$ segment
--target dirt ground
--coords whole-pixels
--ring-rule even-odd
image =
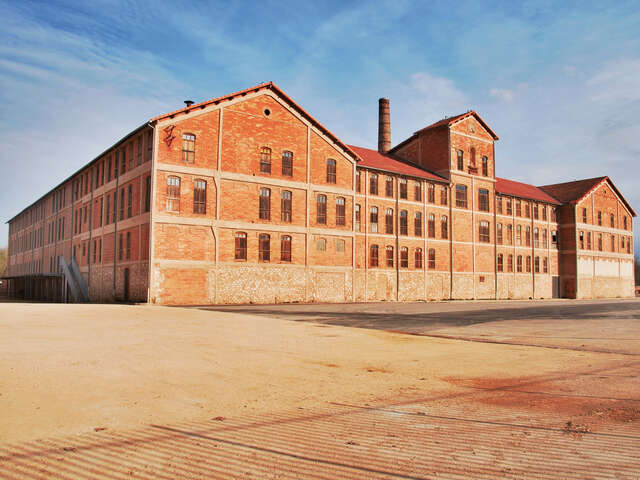
[[[640,478],[640,301],[602,302],[468,302],[436,304],[400,304],[261,306],[206,309],[113,305],[0,304],[0,478],[516,478]]]

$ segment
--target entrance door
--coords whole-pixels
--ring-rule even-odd
[[[129,301],[129,279],[130,277],[129,268],[125,268],[124,271],[124,301],[127,302]]]

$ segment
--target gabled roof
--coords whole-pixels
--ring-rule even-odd
[[[611,187],[617,195],[623,202],[631,214],[635,217],[636,213],[607,175],[593,178],[555,184],[538,187],[542,190],[548,193],[564,203],[573,204],[577,203],[601,184],[606,181]]]
[[[551,196],[537,187],[532,185],[502,178],[496,177],[496,191],[501,194],[543,202],[558,205],[562,204],[557,199]]]
[[[419,130],[415,133],[419,133],[426,130],[431,129],[437,128],[443,126],[450,126],[455,123],[468,117],[474,116],[478,122],[482,125],[493,138],[494,140],[498,140],[500,138],[496,134],[481,117],[478,113],[473,110],[454,116],[445,118]]]
[[[212,104],[216,105],[222,102],[232,100],[232,99],[263,90],[270,90],[274,92],[291,107],[296,110],[336,144],[356,160],[358,160],[357,155],[335,135],[313,117],[272,82],[265,82],[252,87],[219,97],[198,103],[167,113],[152,118],[150,122],[155,122],[169,118],[173,118],[178,115],[182,114],[186,114],[197,109],[203,109]]]
[[[386,172],[399,174],[442,182],[448,182],[447,179],[418,166],[412,165],[393,157],[389,155],[382,154],[376,150],[360,147],[350,145],[349,147],[358,154],[361,160],[357,165],[359,167],[364,167]]]

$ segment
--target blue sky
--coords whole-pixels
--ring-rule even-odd
[[[391,99],[393,143],[399,142],[414,131],[441,118],[475,108],[501,137],[496,146],[497,175],[537,184],[609,175],[636,209],[640,211],[640,175],[637,168],[640,151],[640,2],[444,1],[301,2],[107,1],[0,1],[0,105],[0,179],[0,245],[6,245],[8,231],[4,222],[132,129],[154,115],[180,107],[185,99],[199,101],[272,80],[346,143],[375,147],[377,143],[377,99],[383,95]]]

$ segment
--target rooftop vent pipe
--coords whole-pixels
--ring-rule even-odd
[[[195,103],[191,100],[185,100],[184,103],[185,103],[187,107],[189,107]]]

